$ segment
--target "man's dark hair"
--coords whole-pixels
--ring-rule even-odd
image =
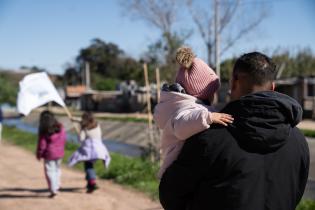
[[[239,73],[244,73],[248,76],[249,82],[255,85],[262,85],[266,83],[274,80],[277,72],[276,71],[276,66],[269,57],[261,53],[257,52],[252,52],[243,55],[238,59],[237,60],[234,66],[233,71],[233,76],[235,77]]]

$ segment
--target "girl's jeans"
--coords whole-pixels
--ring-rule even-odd
[[[84,162],[84,167],[86,175],[86,179],[88,182],[92,180],[95,180],[96,178],[96,173],[95,173],[93,165],[94,165],[93,162],[89,161],[85,161],[87,162]]]
[[[62,159],[58,159],[56,160],[45,160],[44,164],[46,179],[48,184],[49,190],[53,193],[57,193],[60,187],[61,166]]]

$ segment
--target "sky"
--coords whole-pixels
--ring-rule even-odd
[[[143,21],[130,17],[127,11],[122,9],[118,0],[0,0],[0,68],[17,70],[22,66],[36,66],[47,70],[52,73],[62,74],[67,65],[74,63],[76,57],[81,49],[88,46],[93,38],[99,38],[107,42],[112,42],[118,45],[128,55],[137,59],[145,53],[149,44],[155,42],[160,36],[160,31]],[[242,7],[251,7],[257,3],[263,2],[268,9],[268,14],[258,28],[239,42],[222,56],[222,59],[238,56],[246,52],[257,50],[264,52],[270,55],[277,49],[287,49],[294,53],[300,49],[309,48],[315,53],[315,1],[311,0],[243,0]],[[187,44],[191,46],[199,57],[206,59],[206,51],[199,33],[188,14],[184,10],[177,27],[187,26],[193,32],[191,37],[187,40]],[[198,5],[207,6],[208,0],[195,0]],[[252,14],[257,10],[252,9]]]

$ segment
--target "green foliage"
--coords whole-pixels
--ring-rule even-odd
[[[171,33],[167,32],[163,34],[161,38],[154,43],[148,46],[148,52],[141,58],[149,64],[149,72],[151,65],[153,67],[152,72],[158,65],[160,68],[161,80],[165,80],[170,82],[174,80],[178,67],[175,58],[177,49],[184,44],[185,40],[191,35],[190,31],[182,33]],[[155,74],[150,74],[154,77],[149,78],[154,81],[155,79]]]
[[[117,86],[118,83],[119,85],[119,81],[117,79],[111,78],[103,78],[105,77],[98,75],[100,74],[94,74],[93,77],[94,82],[93,84],[93,88],[99,90],[115,90]]]
[[[315,130],[301,129],[301,130],[304,135],[304,136],[309,137],[315,138]]]
[[[158,182],[156,176],[158,168],[158,163],[153,163],[146,159],[140,158],[133,158],[114,153],[111,153],[111,163],[107,171],[104,168],[103,161],[97,161],[95,165],[95,169],[96,173],[100,178],[113,180],[117,183],[129,186],[139,190],[148,194],[153,198],[157,198],[158,194]],[[5,126],[3,130],[3,138],[7,141],[14,144],[25,148],[30,151],[35,152],[36,148],[37,140],[37,135],[22,131],[13,127]],[[65,152],[64,161],[68,159],[73,152],[78,148],[78,144],[67,143],[65,147]],[[83,171],[83,164],[77,164],[75,168]]]
[[[313,200],[302,200],[296,209],[297,210],[314,210],[315,208],[315,201]]]
[[[85,62],[89,62],[91,72],[92,80],[92,84],[99,83],[94,85],[103,89],[104,90],[113,89],[111,81],[110,80],[106,81],[111,84],[106,84],[106,82],[100,82],[100,80],[94,81],[99,75],[103,78],[114,80],[134,80],[139,81],[143,80],[141,63],[128,56],[115,44],[111,43],[107,43],[100,39],[93,39],[90,46],[82,49],[77,57],[77,66],[81,66],[82,70]]]
[[[81,81],[81,78],[80,73],[77,69],[73,67],[70,67],[66,69],[64,75],[63,79],[65,84],[68,85],[74,86],[75,85],[79,85]]]
[[[233,59],[227,59],[221,63],[221,80],[224,81],[228,81],[230,80],[230,76],[231,76],[234,64],[236,60],[236,58],[231,58]]]
[[[17,84],[15,84],[11,81],[7,75],[0,73],[0,82],[1,86],[0,91],[0,104],[3,103],[8,103],[12,105],[15,105],[17,96],[18,88]]]
[[[284,65],[284,70],[282,73],[281,78],[293,77],[298,76],[306,76],[315,75],[315,57],[310,49],[304,49],[293,55],[288,52],[290,51],[286,51],[273,56],[272,58],[279,68],[282,65]]]
[[[140,190],[150,194],[152,197],[157,198],[158,180],[157,182],[156,174],[158,170],[158,164],[152,162],[146,159],[136,158],[132,158],[112,153],[111,155],[112,159],[112,163],[109,168],[109,170],[106,170],[101,176],[102,178],[111,179],[115,180],[115,182],[133,187]]]
[[[304,49],[293,55],[288,52],[290,51],[286,51],[278,53],[272,56],[272,60],[276,63],[278,70],[282,64],[284,68],[280,78],[284,78],[300,76],[308,76],[315,75],[315,57],[311,50],[309,49]],[[225,59],[221,64],[221,79],[224,81],[229,81],[233,68],[236,58]]]

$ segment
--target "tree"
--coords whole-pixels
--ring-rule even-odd
[[[315,56],[311,50],[307,48],[299,50],[295,55],[288,50],[277,50],[272,57],[273,62],[276,64],[278,71],[280,68],[284,68],[278,79],[281,78],[287,78],[301,76],[315,76]],[[235,58],[231,58],[224,60],[221,64],[221,81],[229,81],[233,68],[235,62],[237,58],[233,57]]]
[[[7,103],[11,105],[15,105],[16,103],[17,94],[18,90],[18,84],[15,84],[15,82],[11,82],[13,81],[6,75],[2,73],[0,75],[0,82],[1,86],[0,91],[0,104],[5,103]]]
[[[255,9],[255,16],[250,12],[248,7],[247,11],[241,11],[241,7],[246,3],[241,0],[224,0],[226,1],[211,0],[207,1],[210,3],[207,7],[201,7],[195,4],[194,4],[192,0],[186,0],[186,4],[188,9],[197,28],[202,38],[207,50],[207,60],[209,65],[213,67],[215,66],[214,56],[215,50],[215,39],[214,16],[214,12],[211,12],[211,3],[213,8],[217,2],[219,9],[218,34],[222,43],[221,47],[221,51],[219,56],[221,56],[239,41],[247,35],[256,28],[257,28],[266,16],[264,8],[260,5],[259,9]],[[250,15],[250,17],[245,17],[246,13]]]
[[[177,66],[175,58],[176,51],[179,47],[183,45],[186,38],[180,35],[177,35],[177,33],[174,33],[171,38],[169,43],[166,43],[164,38],[159,39],[159,40],[154,43],[149,45],[148,50],[142,57],[141,61],[148,63],[149,65],[149,70],[154,70],[158,65],[159,69],[160,67],[161,79],[169,81],[173,80],[175,73],[177,69]],[[168,45],[171,45],[171,48],[168,47]]]
[[[100,39],[93,39],[91,45],[85,48],[81,49],[78,56],[76,60],[78,68],[78,72],[82,71],[85,67],[85,62],[88,62],[90,67],[91,81],[92,88],[96,89],[105,90],[111,90],[115,89],[116,85],[115,84],[122,80],[131,80],[131,79],[142,82],[142,68],[141,63],[134,59],[126,55],[119,47],[119,46],[113,43],[107,43]],[[77,71],[72,69],[69,73]]]
[[[173,77],[176,71],[175,64],[175,55],[177,48],[183,44],[186,39],[190,36],[190,32],[183,32],[179,33],[174,30],[174,26],[177,21],[182,1],[178,0],[131,0],[127,2],[123,1],[121,4],[122,6],[131,16],[141,20],[158,29],[161,33],[161,39],[149,46],[149,53],[151,53],[151,57],[161,65],[162,63],[163,67],[160,69],[166,69],[161,71],[162,75],[165,79],[169,79]]]
[[[309,48],[305,48],[305,49],[300,50],[295,54],[290,53],[290,51],[286,50],[279,52],[272,56],[273,61],[277,64],[278,68],[283,64],[284,68],[280,76],[280,78],[284,78],[300,76],[314,76],[315,74],[315,57],[313,53]]]
[[[222,82],[227,82],[231,79],[230,77],[232,73],[233,67],[236,60],[236,58],[231,58],[224,60],[221,64],[221,78],[220,78]]]
[[[64,83],[67,85],[79,85],[81,83],[81,79],[80,72],[74,67],[69,67],[65,70],[64,77]]]
[[[100,39],[93,39],[91,45],[86,48],[82,49],[76,59],[78,63],[81,67],[82,69],[85,64],[85,62],[89,62],[91,72],[96,72],[104,75],[105,76],[115,76],[116,72],[114,71],[117,63],[117,59],[118,59],[120,55],[123,55],[123,51],[115,44],[111,43],[107,43],[103,41]]]

